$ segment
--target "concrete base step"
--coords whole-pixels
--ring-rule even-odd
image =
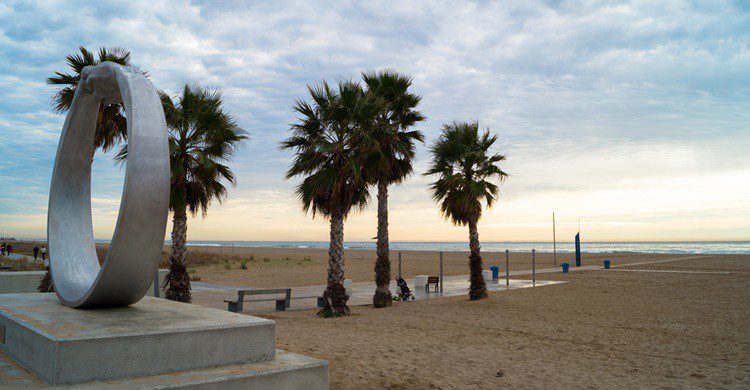
[[[60,304],[54,293],[0,294],[0,349],[51,386],[157,375],[180,371],[273,360],[275,351],[275,323],[270,320],[194,305],[147,297],[136,304],[127,307],[96,309],[71,309]]]
[[[47,384],[9,358],[6,354],[0,352],[0,388],[49,389],[150,389],[261,389],[320,390],[328,388],[328,365],[326,361],[276,349],[275,359],[271,361],[214,367],[166,374],[106,381],[91,382],[70,386],[54,387]]]

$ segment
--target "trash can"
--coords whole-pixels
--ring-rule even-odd
[[[499,279],[499,277],[500,267],[495,265],[489,267],[492,272],[492,278],[495,279]]]
[[[561,264],[562,268],[562,272],[564,273],[568,273],[569,271],[570,263],[564,262]]]
[[[610,261],[609,259],[606,259],[603,261],[604,269],[610,269]]]

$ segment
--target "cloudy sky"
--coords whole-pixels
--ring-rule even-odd
[[[422,111],[429,119],[419,126],[431,143],[446,121],[476,119],[501,137],[497,150],[509,156],[504,168],[512,175],[501,187],[500,203],[484,214],[479,231],[483,241],[551,240],[551,212],[556,211],[559,237],[570,238],[580,221],[587,240],[750,240],[750,7],[746,1],[671,1],[345,2],[220,2],[102,1],[94,2],[0,0],[0,236],[45,237],[49,178],[64,117],[51,111],[52,88],[44,80],[55,71],[67,71],[63,58],[79,47],[122,46],[132,51],[134,63],[148,71],[155,86],[173,94],[187,81],[223,89],[228,108],[253,138],[231,163],[239,181],[224,203],[212,206],[207,218],[189,220],[189,240],[328,240],[327,222],[304,215],[292,193],[295,182],[282,180],[292,155],[277,148],[295,117],[291,109],[293,99],[304,97],[306,83],[358,77],[362,70],[392,68],[414,77],[414,91],[423,97]],[[416,174],[403,185],[391,191],[391,239],[395,241],[467,240],[465,228],[454,227],[440,217],[425,188],[429,179]],[[123,171],[113,165],[110,155],[97,155],[92,183],[95,236],[104,239],[111,237],[119,205]],[[367,240],[375,234],[375,206],[347,220],[346,240]],[[415,171],[424,173],[429,159],[427,146],[420,146]]]

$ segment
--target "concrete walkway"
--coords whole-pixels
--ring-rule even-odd
[[[238,289],[251,289],[255,287],[243,287],[197,282],[191,282],[193,303],[226,310],[227,306],[223,299],[236,299]],[[444,276],[444,286],[443,293],[426,293],[422,290],[416,289],[414,279],[407,280],[409,287],[415,295],[417,300],[422,300],[464,295],[468,295],[469,275]],[[316,309],[316,297],[321,296],[325,288],[325,284],[316,286],[292,287],[292,297],[314,297],[305,299],[297,299],[292,301],[290,310]],[[349,305],[371,305],[375,287],[373,281],[363,283],[353,283],[349,293],[350,297]],[[505,281],[505,273],[503,268],[500,273],[500,280],[488,282],[488,291],[503,291],[522,288],[535,287],[531,280],[526,278],[522,279],[510,279],[510,285],[506,288]],[[275,311],[275,302],[258,302],[254,303],[246,302],[244,313]],[[641,265],[661,263],[700,258],[700,256],[688,256],[679,258],[629,263],[613,264],[612,269]],[[589,265],[578,267],[571,267],[569,272],[603,270],[603,265]],[[535,269],[535,274],[561,273],[561,267]],[[512,277],[522,276],[527,277],[532,274],[532,270],[511,270],[508,275]],[[565,283],[560,281],[546,281],[536,280],[536,286],[544,286]],[[399,291],[393,280],[389,288],[394,296]],[[269,296],[263,296],[258,298],[269,298]]]
[[[193,303],[226,310],[228,305],[222,301],[225,299],[236,299],[238,289],[254,289],[250,287],[242,287],[221,285],[198,282],[191,282]],[[445,276],[443,283],[443,293],[427,293],[422,289],[415,288],[414,279],[408,280],[409,287],[417,300],[424,300],[455,296],[468,295],[469,282],[467,274],[462,276]],[[292,299],[290,310],[300,310],[313,309],[317,307],[317,297],[322,296],[326,285],[292,287],[292,297],[310,297],[303,299]],[[502,291],[539,286],[544,286],[565,283],[560,281],[543,281],[537,280],[535,284],[530,280],[511,279],[508,287],[504,279],[486,282],[489,291]],[[353,283],[348,292],[350,296],[348,305],[371,305],[375,289],[374,283]],[[275,302],[255,302],[245,301],[244,308],[244,313],[275,311]],[[400,291],[394,281],[390,284],[390,290],[394,296]],[[272,296],[262,296],[255,299],[269,298]]]
[[[14,260],[24,260],[28,262],[35,261],[33,257],[34,256],[30,256],[16,253],[8,254],[6,253],[4,256]],[[41,260],[41,257],[38,259]]]

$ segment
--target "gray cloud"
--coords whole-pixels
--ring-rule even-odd
[[[0,178],[15,186],[0,186],[0,199],[18,199],[0,202],[0,213],[23,213],[22,193],[42,194],[29,208],[42,209],[62,117],[51,113],[51,89],[43,80],[55,71],[65,70],[64,56],[80,46],[122,45],[133,51],[134,62],[150,72],[152,81],[160,88],[175,94],[183,82],[198,82],[223,89],[229,108],[254,138],[232,163],[240,178],[237,194],[251,190],[291,191],[292,184],[281,179],[290,157],[276,148],[294,117],[289,105],[296,98],[305,97],[305,84],[342,77],[357,78],[362,70],[390,67],[412,75],[428,119],[421,127],[431,140],[445,121],[476,119],[501,134],[501,150],[511,156],[508,168],[515,175],[508,184],[509,200],[536,191],[583,190],[593,187],[612,187],[643,176],[672,175],[694,169],[701,172],[747,168],[750,164],[741,150],[750,147],[750,82],[750,16],[746,3],[738,1],[655,1],[367,2],[291,2],[287,3],[134,1],[128,2],[48,2],[6,1],[0,5]],[[96,162],[97,181],[94,188],[104,196],[119,198],[120,173],[105,159]],[[429,203],[424,190],[425,178],[416,177],[398,192],[408,201]],[[425,146],[419,148],[417,168],[424,169],[428,159]],[[544,177],[544,170],[557,172],[555,178]],[[626,161],[608,159],[616,155]],[[589,164],[593,169],[575,168]]]

